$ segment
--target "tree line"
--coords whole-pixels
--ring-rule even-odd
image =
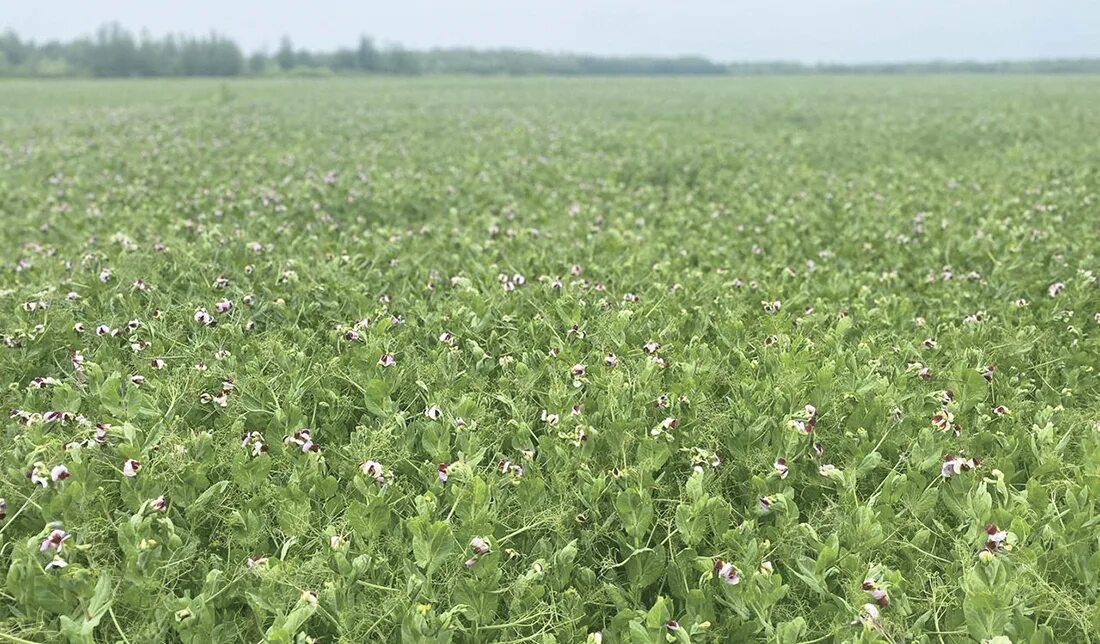
[[[1100,73],[1100,59],[1071,59],[992,62],[942,62],[844,65],[832,64],[809,65],[782,61],[721,64],[702,57],[621,57],[546,53],[516,49],[487,50],[468,48],[413,50],[396,45],[379,46],[373,39],[364,35],[354,47],[343,47],[327,52],[295,47],[290,37],[283,37],[275,51],[246,54],[234,40],[214,32],[205,36],[167,36],[156,38],[144,33],[136,36],[116,23],[101,26],[92,36],[66,42],[54,41],[38,43],[20,38],[13,30],[0,35],[0,76],[39,77],[114,77],[231,76],[371,74],[595,75],[814,74],[905,73]]]

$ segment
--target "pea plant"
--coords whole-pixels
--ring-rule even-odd
[[[1084,77],[708,79],[356,79],[212,81],[5,81],[0,113],[0,395],[5,409],[0,474],[0,640],[15,642],[440,642],[753,642],[1088,642],[1100,634],[1100,286],[1099,83]]]

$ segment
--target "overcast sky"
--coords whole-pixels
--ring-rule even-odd
[[[297,46],[324,50],[354,43],[362,33],[415,48],[441,46],[510,47],[603,54],[700,54],[721,61],[782,59],[809,62],[862,62],[943,59],[1004,59],[1100,56],[1100,0],[443,0],[0,0],[0,26],[36,40],[67,39],[90,34],[100,23],[115,20],[132,30],[148,29],[151,34],[220,32],[236,39],[246,51],[275,48],[282,34],[289,34]]]

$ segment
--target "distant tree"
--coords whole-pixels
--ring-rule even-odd
[[[333,53],[329,62],[329,66],[336,71],[353,71],[357,69],[357,60],[355,51],[348,48],[340,48]]]
[[[268,57],[262,52],[259,51],[252,54],[248,59],[248,73],[254,75],[262,74],[266,71],[268,62]]]
[[[24,63],[33,51],[33,46],[29,43],[23,43],[15,32],[11,30],[8,30],[0,35],[0,54],[2,54],[8,64],[12,66],[18,66]]]
[[[296,67],[312,67],[317,65],[317,64],[312,53],[305,49],[300,49],[295,54],[294,62]]]
[[[283,36],[280,42],[280,45],[274,57],[277,64],[283,71],[287,71],[295,66],[296,58],[292,42],[289,36]]]
[[[356,52],[356,65],[359,70],[366,71],[378,71],[380,68],[380,55],[371,38],[364,35],[360,37],[359,43]]]
[[[381,70],[395,74],[418,74],[422,72],[422,67],[416,53],[405,49],[399,45],[393,45],[383,54]]]
[[[92,74],[98,76],[128,76],[137,74],[140,70],[141,66],[140,58],[133,37],[117,23],[111,23],[101,27],[97,32],[89,64]]]

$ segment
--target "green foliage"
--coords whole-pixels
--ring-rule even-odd
[[[30,642],[674,642],[1090,642],[1100,633],[1100,430],[1098,244],[1100,84],[1090,78],[508,79],[334,79],[324,82],[280,80],[5,82],[0,121],[0,372],[5,448],[0,454],[0,635]],[[379,69],[389,52],[366,40],[342,62]],[[285,44],[286,71],[326,62]],[[10,50],[7,67],[27,65],[34,52]]]

